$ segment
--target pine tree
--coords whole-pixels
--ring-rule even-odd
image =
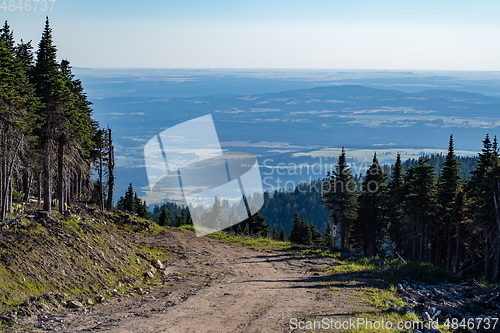
[[[272,232],[272,236],[271,236],[273,240],[277,240],[278,238],[276,227],[274,227]]]
[[[263,237],[267,236],[268,232],[269,232],[268,227],[268,225],[264,222],[266,221],[266,217],[262,216],[259,211],[257,213],[251,216],[247,221],[248,227],[249,225],[250,234]]]
[[[466,238],[465,231],[470,229],[470,223],[468,211],[468,200],[465,192],[459,187],[456,193],[453,201],[452,214],[452,220],[455,224],[455,265],[454,263],[455,273],[458,273],[460,271],[462,262],[463,262],[466,256],[466,250],[469,250],[465,244],[468,243],[470,244],[470,238]]]
[[[225,219],[223,214],[223,210],[219,196],[215,196],[213,205],[210,211],[202,215],[203,226],[211,230],[222,230],[225,224]]]
[[[133,212],[137,214],[140,217],[144,218],[148,218],[149,216],[146,201],[142,201],[138,196],[136,192],[134,195],[134,210]]]
[[[308,225],[309,232],[311,236],[311,240],[310,243],[311,245],[322,246],[323,244],[323,235],[317,229],[315,225],[311,223],[307,223]]]
[[[329,248],[333,248],[334,246],[334,241],[332,223],[330,222],[328,222],[326,226],[324,235],[323,236],[323,242],[325,246]]]
[[[281,227],[279,235],[279,239],[280,241],[284,241],[286,240],[285,229],[282,227]]]
[[[364,255],[373,255],[377,253],[381,241],[387,226],[386,214],[387,210],[386,204],[387,200],[386,195],[386,186],[385,184],[387,177],[379,164],[375,153],[373,163],[367,171],[362,184],[362,190],[358,200],[359,205],[357,217],[354,224],[351,235],[354,244],[362,248]]]
[[[407,223],[404,228],[404,232],[406,236],[405,245],[406,251],[411,253],[411,258],[421,260],[428,258],[429,232],[430,228],[433,227],[435,219],[435,205],[436,199],[435,184],[434,167],[428,164],[429,159],[420,157],[416,166],[410,167],[407,171],[405,179],[405,213],[408,218]],[[417,239],[418,241],[418,254],[417,251]]]
[[[65,84],[65,79],[59,69],[59,65],[56,60],[56,56],[57,50],[52,41],[52,31],[47,17],[43,34],[38,47],[36,65],[33,71],[33,81],[35,84],[36,92],[44,106],[41,110],[40,116],[42,119],[42,124],[38,133],[43,154],[43,160],[42,160],[44,179],[44,209],[50,213],[52,198],[52,181],[53,175],[52,164],[52,157],[55,153],[56,139],[62,145],[65,140],[64,133],[59,132],[60,127],[66,125],[67,123],[63,115],[64,110],[67,106],[67,97],[69,93],[67,86]]]
[[[490,267],[492,262],[495,264],[493,275],[498,280],[498,269],[500,258],[499,252],[500,248],[500,207],[500,169],[497,147],[493,147],[488,135],[486,137],[483,141],[483,148],[478,157],[478,164],[477,168],[472,174],[471,180],[469,184],[469,195],[472,201],[475,223],[475,228],[478,233],[482,234],[483,239],[482,243],[483,249],[484,267],[483,271],[486,280],[490,278]]]
[[[189,225],[193,226],[193,221],[191,215],[191,214],[189,211],[186,218],[186,225]]]
[[[162,209],[159,216],[158,223],[161,226],[170,226],[171,224],[171,219],[170,214],[165,204],[163,204],[162,207]]]
[[[389,224],[388,228],[390,237],[395,244],[396,251],[401,253],[402,247],[402,243],[404,223],[404,206],[403,204],[405,199],[404,186],[404,175],[400,152],[397,153],[396,161],[393,167],[391,175],[391,179],[388,185],[388,212]]]
[[[356,218],[357,198],[357,187],[350,169],[347,164],[345,151],[343,147],[335,170],[331,175],[329,172],[323,187],[324,192],[323,199],[326,207],[332,212],[331,216],[340,229],[341,248],[348,249],[350,246],[348,237],[350,232],[351,225]]]
[[[312,244],[312,231],[307,221],[301,215],[299,222],[299,232],[300,230],[299,244],[310,245]]]
[[[186,224],[186,217],[184,212],[183,211],[180,215],[176,215],[175,222],[175,227],[180,227]]]
[[[125,196],[123,202],[123,210],[127,211],[132,213],[135,212],[135,207],[134,192],[133,188],[132,183],[130,183],[125,194]]]
[[[234,208],[230,210],[228,214],[227,221],[228,221],[228,225],[237,227],[236,226],[239,222],[239,218],[236,209],[236,207],[232,207]]]
[[[250,235],[250,230],[249,225],[248,223],[244,223],[243,234],[247,236]]]
[[[434,229],[437,233],[446,235],[446,269],[450,271],[452,257],[453,239],[452,234],[457,231],[457,221],[455,221],[453,212],[454,202],[458,192],[461,188],[461,179],[459,167],[459,163],[454,154],[453,136],[450,134],[448,153],[439,178],[438,179],[438,190],[437,195],[439,207],[438,205],[439,225]]]
[[[300,229],[299,222],[300,224],[300,219],[297,211],[295,211],[293,217],[292,223],[291,226],[291,230],[288,238],[290,242],[294,243],[299,244],[301,240]]]

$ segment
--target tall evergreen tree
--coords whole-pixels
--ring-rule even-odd
[[[300,220],[299,215],[297,211],[295,211],[293,217],[293,218],[291,226],[291,230],[288,238],[290,242],[299,244],[301,240],[301,236],[300,231],[301,233],[299,222],[300,224]]]
[[[225,222],[225,218],[223,213],[223,209],[220,198],[216,195],[214,202],[210,211],[202,215],[201,219],[203,221],[202,225],[207,228],[211,230],[220,230],[224,228]]]
[[[132,183],[130,183],[125,194],[125,196],[123,202],[123,206],[121,207],[120,208],[126,211],[131,212],[135,212],[135,208],[134,192],[133,188]]]
[[[52,181],[53,175],[52,164],[56,141],[57,139],[64,140],[64,136],[60,137],[58,132],[59,126],[65,124],[62,114],[66,105],[66,99],[68,92],[64,78],[59,69],[59,65],[56,59],[57,50],[52,40],[52,30],[47,16],[44,30],[39,45],[37,53],[36,65],[33,72],[33,79],[36,88],[36,92],[44,106],[41,111],[42,124],[38,133],[40,140],[43,157],[42,161],[44,182],[44,209],[50,213],[52,200]]]
[[[278,239],[278,235],[277,232],[276,227],[274,227],[272,233],[271,237],[273,240],[277,240]]]
[[[285,241],[286,239],[285,231],[283,227],[281,227],[279,235],[279,238],[277,238],[281,241]]]
[[[186,217],[184,212],[180,212],[182,213],[178,215],[176,215],[175,222],[175,227],[181,227],[181,226],[186,224]]]
[[[478,232],[483,235],[482,245],[484,250],[482,256],[484,263],[484,267],[483,271],[486,279],[491,278],[491,263],[495,264],[493,276],[498,279],[498,264],[500,255],[498,254],[500,242],[498,235],[500,231],[500,170],[498,158],[498,147],[494,147],[487,134],[483,142],[483,148],[478,157],[478,167],[472,174],[471,180],[469,184],[469,192],[474,210],[475,227]]]
[[[412,259],[416,259],[421,260],[428,259],[429,231],[434,225],[436,196],[435,189],[434,167],[428,164],[429,159],[419,158],[418,165],[408,168],[405,179],[405,212],[408,218],[406,221],[406,249]],[[417,239],[418,241],[418,252],[417,249]]]
[[[454,221],[455,227],[455,257],[454,270],[457,274],[461,269],[462,264],[467,258],[467,253],[469,257],[471,257],[470,246],[465,244],[470,244],[470,236],[467,231],[470,230],[471,225],[469,217],[468,206],[468,199],[465,192],[461,187],[459,187],[454,197],[452,211],[452,221]]]
[[[330,222],[328,222],[326,226],[324,235],[323,236],[323,242],[325,246],[329,248],[333,248],[334,246],[334,241],[332,223]]]
[[[165,204],[163,204],[162,207],[162,209],[159,216],[158,223],[161,226],[170,226],[171,224],[171,219],[169,211],[167,209]]]
[[[350,247],[348,238],[353,221],[356,219],[357,199],[357,187],[350,169],[347,164],[345,150],[342,148],[335,171],[328,175],[323,187],[324,192],[323,199],[326,206],[332,212],[331,216],[340,231],[341,247],[346,250]]]
[[[402,243],[404,223],[404,206],[403,204],[405,199],[404,186],[404,172],[401,160],[401,156],[398,151],[396,158],[396,161],[392,169],[391,179],[388,185],[388,212],[389,224],[388,228],[390,236],[395,245],[395,250],[400,253],[402,249]]]
[[[387,225],[386,214],[387,209],[386,204],[386,186],[385,184],[387,177],[379,164],[375,153],[372,164],[366,172],[362,185],[362,190],[358,200],[359,205],[357,217],[351,235],[353,242],[362,248],[364,255],[374,255],[377,251],[380,242],[383,238],[383,234],[386,230]]]
[[[448,153],[439,178],[438,179],[438,192],[437,192],[439,216],[438,225],[434,229],[438,235],[446,235],[446,238],[442,240],[446,242],[446,269],[449,270],[451,266],[453,242],[453,233],[457,232],[457,225],[458,221],[455,221],[453,212],[454,202],[458,192],[461,188],[461,179],[459,167],[459,163],[454,154],[453,136],[450,134]],[[439,246],[440,242],[436,242],[436,247]]]

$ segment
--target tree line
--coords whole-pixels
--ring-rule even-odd
[[[114,182],[113,172],[114,162],[111,133],[110,129],[100,129],[98,124],[92,117],[91,103],[87,98],[81,81],[75,78],[68,60],[57,61],[57,50],[52,38],[52,31],[47,17],[41,39],[35,53],[30,41],[15,43],[13,32],[6,21],[0,32],[0,140],[0,219],[3,220],[12,209],[13,199],[29,201],[31,197],[36,198],[39,203],[43,202],[43,209],[50,213],[53,204],[56,203],[61,214],[65,211],[68,203],[77,200],[95,201],[102,210],[105,205],[111,210]],[[98,175],[98,182],[93,181],[90,174],[94,167]],[[107,176],[107,194],[103,180]]]
[[[345,250],[358,250],[366,256],[398,256],[411,260],[428,261],[437,266],[463,274],[483,274],[486,279],[499,280],[500,258],[500,157],[496,136],[493,143],[487,134],[483,144],[483,148],[477,159],[470,159],[476,166],[467,179],[462,176],[459,162],[454,153],[453,136],[450,136],[448,152],[436,178],[435,168],[428,157],[422,156],[416,162],[408,161],[406,170],[399,154],[391,170],[390,180],[375,155],[372,163],[362,180],[361,190],[349,185],[354,182],[343,148],[335,169],[325,180],[323,201],[331,213],[331,217],[339,230],[338,236],[341,248]]]

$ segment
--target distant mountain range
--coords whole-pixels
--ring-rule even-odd
[[[479,151],[485,134],[495,135],[500,122],[500,98],[476,93],[447,90],[429,90],[414,92],[374,88],[351,84],[347,85],[331,84],[327,86],[245,95],[213,94],[200,97],[142,96],[114,97],[93,99],[95,115],[101,125],[112,127],[115,137],[118,172],[118,193],[124,192],[127,184],[120,183],[121,179],[134,182],[134,188],[148,188],[142,152],[143,146],[150,138],[167,128],[202,115],[212,114],[219,137],[224,149],[249,152],[259,156],[260,165],[268,158],[267,166],[275,166],[281,163],[317,163],[315,156],[320,156],[325,152],[323,162],[334,164],[336,155],[327,149],[344,147],[354,150],[364,150],[368,161],[375,150],[381,155],[398,150],[410,150],[416,154],[423,149],[441,151],[446,149],[449,135],[454,134],[456,148],[466,154],[473,154]],[[151,89],[152,93],[159,93],[154,84]],[[148,93],[146,82],[142,94]],[[248,85],[247,79],[238,79]],[[390,163],[392,157],[385,162]]]

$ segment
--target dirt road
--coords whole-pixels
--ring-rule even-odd
[[[77,332],[173,332],[290,332],[290,320],[317,317],[324,315],[341,318],[363,309],[349,290],[333,295],[320,272],[326,265],[336,264],[332,258],[299,259],[285,252],[277,251],[255,251],[239,246],[222,243],[207,237],[198,238],[193,234],[175,230],[166,230],[159,235],[145,239],[145,243],[161,247],[169,247],[172,251],[172,258],[163,272],[157,271],[165,276],[165,283],[160,289],[145,291],[144,295],[128,294],[112,297],[93,307],[43,316],[35,326],[42,331]]]

